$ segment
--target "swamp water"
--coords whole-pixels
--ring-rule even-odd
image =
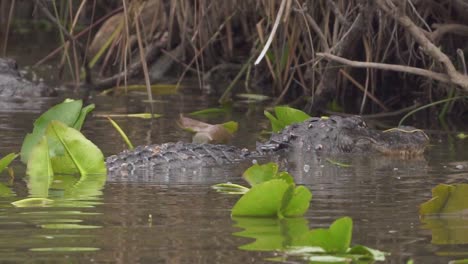
[[[308,185],[313,194],[311,206],[304,218],[288,222],[265,219],[255,222],[230,219],[230,211],[238,196],[217,193],[210,188],[212,184],[230,181],[245,184],[240,178],[244,168],[234,165],[208,169],[200,168],[180,171],[181,175],[168,177],[166,172],[143,176],[139,182],[107,182],[102,190],[93,190],[80,198],[58,207],[15,208],[10,203],[27,197],[27,188],[24,182],[24,167],[15,162],[15,178],[10,186],[16,194],[0,198],[0,263],[267,263],[267,259],[282,256],[270,251],[252,251],[247,249],[269,248],[271,244],[285,243],[293,238],[294,229],[328,227],[336,218],[349,215],[354,221],[352,244],[360,244],[391,253],[384,263],[405,263],[410,258],[416,263],[447,263],[451,260],[468,258],[468,221],[461,215],[428,224],[421,221],[418,214],[419,205],[431,198],[431,189],[440,183],[465,183],[468,176],[468,141],[457,139],[454,134],[438,132],[431,135],[433,145],[427,152],[424,160],[398,160],[371,158],[354,160],[351,167],[341,167],[326,161],[311,158],[311,162],[290,164],[297,183]],[[175,125],[180,113],[187,113],[215,105],[215,98],[182,92],[178,95],[157,96],[154,111],[165,116],[154,120],[115,118],[135,145],[183,140],[190,141],[191,136]],[[104,151],[105,156],[119,152],[126,147],[119,135],[100,114],[148,112],[141,97],[97,97],[84,103],[96,103],[96,108],[85,124],[83,133]],[[0,149],[2,155],[19,150],[24,136],[32,127],[33,120],[42,112],[61,100],[53,99],[26,103],[16,102],[0,109],[0,129],[3,140]],[[240,128],[232,143],[238,146],[253,148],[261,130],[269,127],[261,106],[236,103],[232,112],[214,119],[206,119],[213,124],[232,120],[239,121]],[[11,182],[7,174],[2,173],[3,183]],[[298,259],[289,259],[290,263],[307,263]],[[55,196],[61,196],[61,190],[55,190]]]

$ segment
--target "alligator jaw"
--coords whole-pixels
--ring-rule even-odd
[[[376,151],[383,154],[393,156],[398,156],[404,158],[409,158],[421,156],[424,152],[429,142],[429,137],[422,130],[411,127],[401,127],[397,128],[393,128],[385,131],[374,131],[374,136],[370,138],[372,142],[372,148]]]

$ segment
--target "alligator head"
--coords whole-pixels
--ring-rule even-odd
[[[278,134],[273,134],[268,142],[259,146],[259,150],[272,150],[287,147],[299,148],[312,151],[319,153],[351,153],[366,154],[379,153],[404,157],[409,157],[421,155],[424,151],[429,141],[428,136],[421,130],[407,126],[391,129],[384,131],[375,130],[368,127],[361,117],[357,116],[346,117],[332,116],[328,118],[312,118],[302,123],[292,125],[286,128]]]

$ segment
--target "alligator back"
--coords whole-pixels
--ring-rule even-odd
[[[208,144],[196,144],[190,143],[178,142],[176,143],[167,143],[144,146],[140,146],[132,150],[127,150],[115,155],[111,156],[106,159],[106,163],[109,175],[115,174],[126,175],[130,175],[137,169],[142,168],[151,170],[156,167],[169,169],[207,167],[235,163],[243,160],[251,156],[251,152],[246,149],[240,149],[233,146]]]

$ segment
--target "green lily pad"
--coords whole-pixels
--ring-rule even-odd
[[[377,261],[384,261],[386,253],[379,250],[374,249],[364,246],[360,245],[356,245],[349,249],[347,253],[348,254],[354,255],[358,255],[360,259],[364,258],[368,258]]]
[[[0,183],[0,197],[11,197],[15,196],[15,195],[11,189],[9,187],[2,183]]]
[[[304,186],[299,186],[294,189],[294,192],[287,204],[283,211],[282,209],[282,214],[287,217],[296,217],[304,215],[307,211],[310,205],[310,202],[312,198],[312,194],[308,188]]]
[[[275,178],[278,172],[278,166],[276,163],[272,162],[271,163],[263,164],[264,165],[255,164],[248,168],[243,174],[243,178],[252,186],[271,180]]]
[[[468,199],[468,184],[458,184],[452,185],[440,184],[432,189],[432,199],[422,204],[419,211],[420,215],[435,214],[442,214],[459,212],[468,209],[468,206],[466,202]]]
[[[34,123],[34,128],[32,133],[26,135],[21,150],[21,160],[23,163],[27,163],[30,153],[36,144],[41,140],[44,133],[48,125],[52,120],[56,120],[62,122],[68,126],[72,127],[76,125],[76,127],[81,127],[82,124],[87,112],[88,112],[94,108],[89,106],[82,111],[82,100],[71,100],[67,99],[62,103],[54,106],[40,116]]]
[[[236,202],[232,210],[232,216],[246,216],[269,217],[274,217],[278,216],[279,210],[282,203],[284,194],[290,185],[284,181],[279,179],[274,179],[254,186]]]
[[[104,157],[100,149],[87,139],[77,130],[66,126],[66,125],[58,121],[52,121],[47,129],[46,133],[48,137],[57,140],[62,145],[65,150],[64,157],[51,156],[53,171],[61,172],[55,168],[63,168],[60,163],[64,162],[64,158],[72,162],[75,170],[82,176],[93,174],[106,174],[106,167],[104,161]]]
[[[16,153],[12,153],[8,154],[1,159],[0,160],[0,172],[4,172],[2,171],[5,170],[14,159],[16,159],[17,156],[18,158],[18,154]]]
[[[16,207],[47,207],[51,205],[54,201],[50,199],[44,198],[28,198],[13,202],[12,201],[12,205],[13,205]]]
[[[332,223],[329,229],[314,229],[310,231],[309,240],[309,246],[318,246],[324,249],[328,253],[346,253],[350,245],[352,236],[352,219],[348,217],[344,217],[336,220]]]
[[[290,124],[303,122],[311,117],[303,111],[286,106],[278,106],[274,108],[276,117],[270,113],[266,111],[264,112],[265,116],[269,119],[272,125],[272,132],[278,132]]]
[[[28,185],[29,191],[31,196],[36,197],[40,197],[44,198],[48,197],[48,191],[53,179],[54,172],[52,166],[49,154],[49,149],[48,140],[46,136],[42,136],[41,140],[32,150],[27,165]]]
[[[303,218],[287,218],[283,219],[271,218],[236,217],[235,217],[233,219],[236,223],[234,226],[245,230],[233,233],[234,236],[250,238],[256,239],[255,241],[238,247],[243,250],[256,251],[265,251],[288,250],[292,247],[306,246],[304,236],[308,234],[309,229],[307,220]]]
[[[77,130],[81,130],[83,124],[87,115],[88,114],[95,109],[95,105],[93,104],[91,104],[87,106],[81,109],[81,110],[78,117],[72,127],[76,129]]]

